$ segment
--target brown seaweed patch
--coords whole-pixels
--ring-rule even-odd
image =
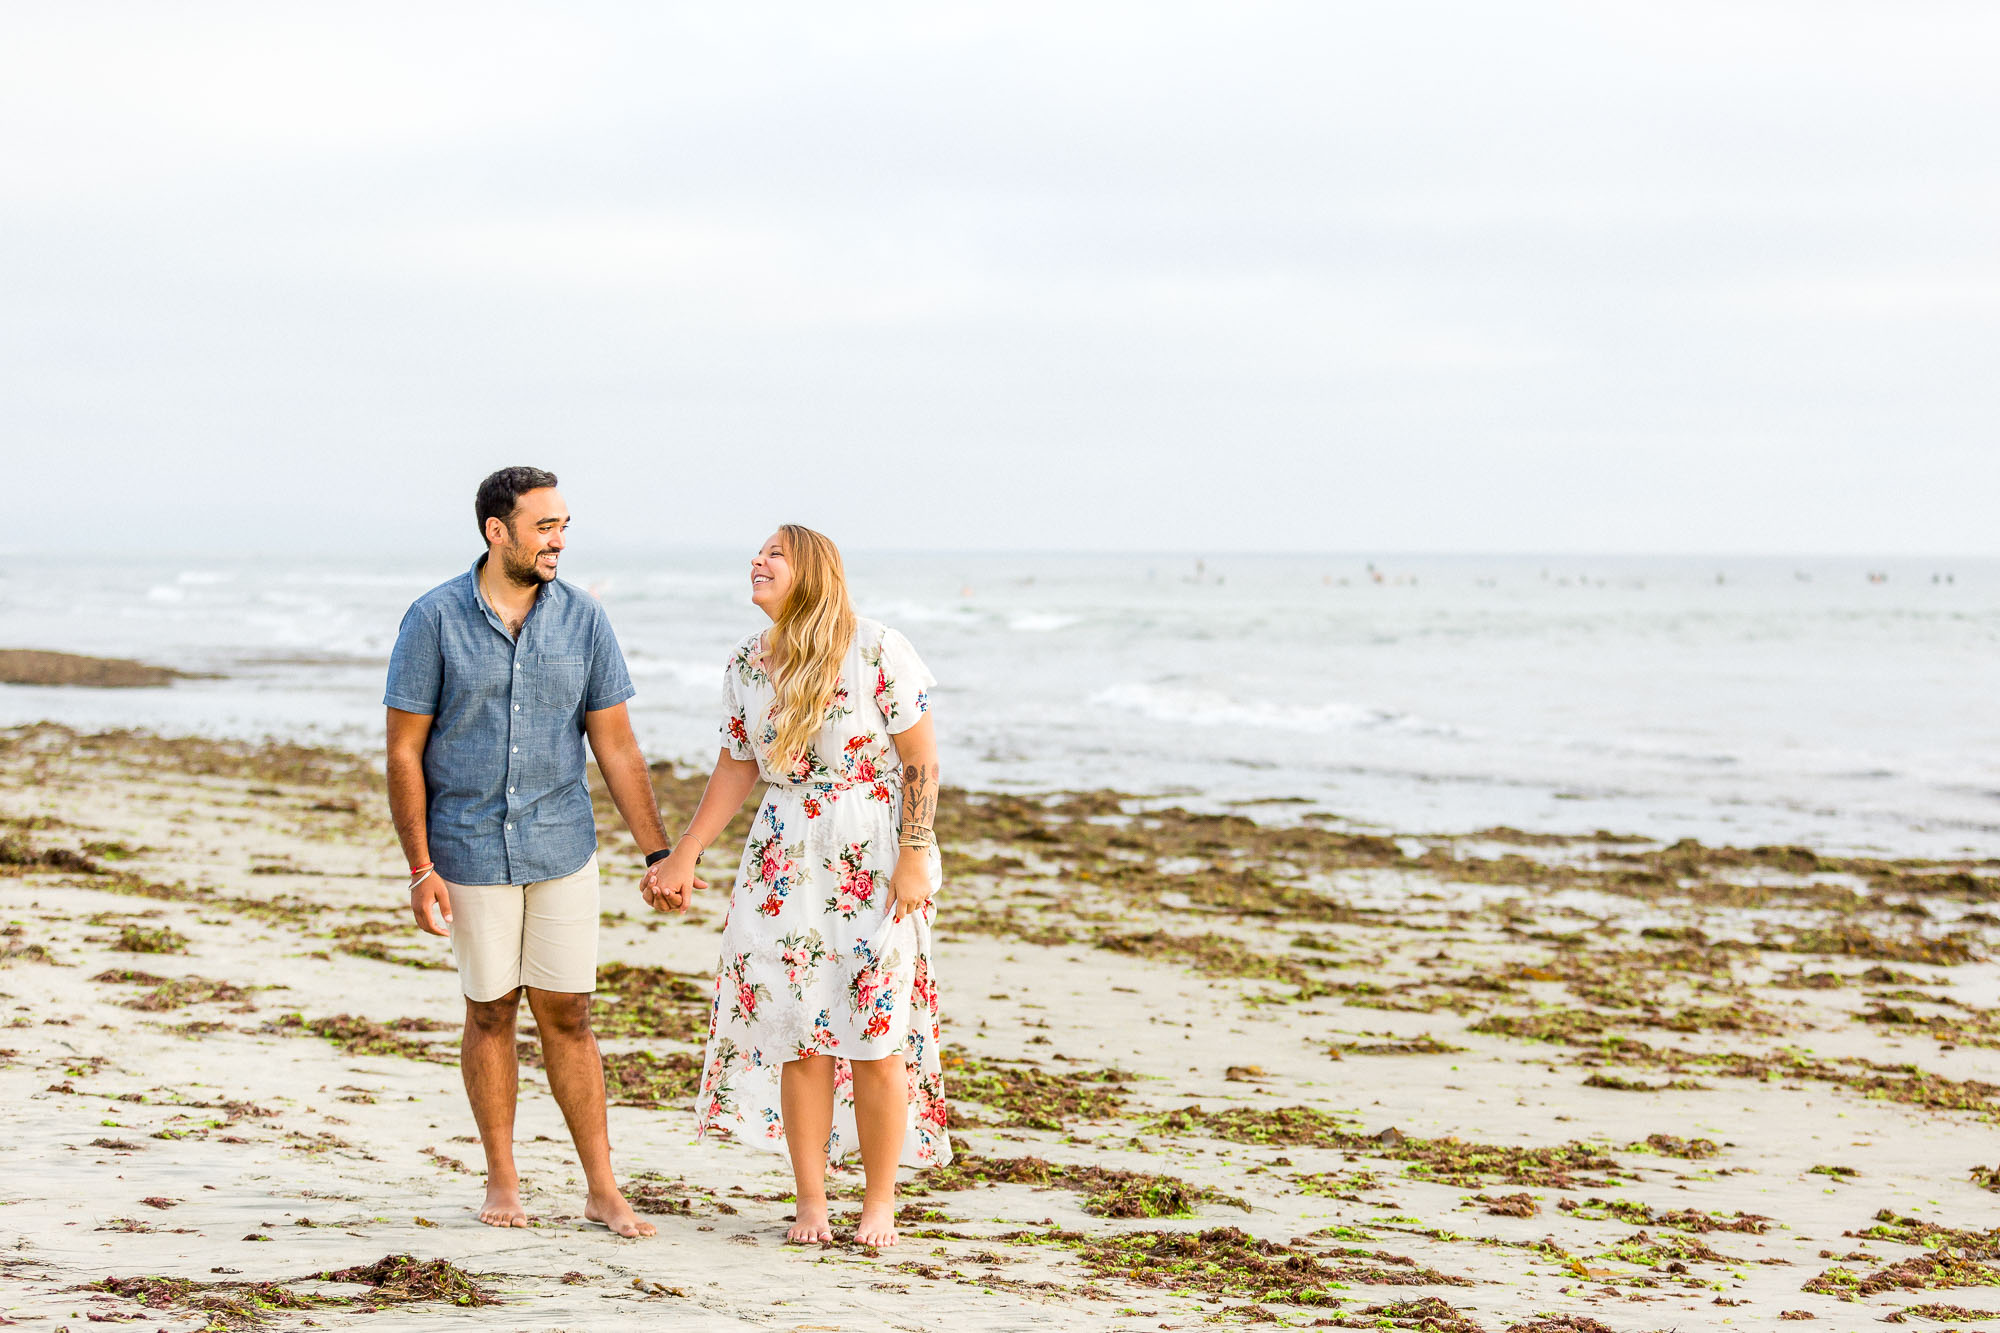
[[[266,1324],[275,1312],[307,1310],[341,1302],[336,1299],[298,1292],[277,1283],[202,1282],[162,1276],[107,1277],[71,1290],[102,1292],[121,1297],[153,1310],[190,1310],[207,1316],[206,1329],[232,1330]]]
[[[49,870],[94,875],[105,873],[102,866],[85,854],[70,849],[36,847],[18,833],[0,834],[0,872],[16,872],[32,870]]]
[[[1889,1265],[1864,1278],[1843,1267],[1836,1266],[1803,1284],[1802,1290],[1851,1300],[1893,1290],[1947,1289],[1980,1286],[2000,1286],[2000,1270],[1947,1251],[1934,1255],[1914,1256]]]
[[[656,1053],[649,1051],[604,1054],[603,1059],[604,1075],[608,1098],[615,1105],[653,1107],[689,1101],[698,1088],[701,1071],[700,1058],[685,1052]]]
[[[1733,1215],[1690,1209],[1659,1211],[1637,1200],[1591,1197],[1581,1202],[1564,1198],[1556,1205],[1561,1212],[1590,1220],[1617,1220],[1643,1227],[1662,1226],[1695,1233],[1720,1231],[1763,1234],[1768,1230],[1771,1219],[1767,1216],[1736,1211]]]
[[[1684,1272],[1687,1265],[1695,1263],[1738,1264],[1743,1261],[1718,1252],[1692,1234],[1678,1234],[1657,1238],[1642,1229],[1603,1251],[1604,1256],[1651,1269],[1663,1269],[1675,1273]]]
[[[1910,1316],[1941,1322],[1965,1321],[1972,1322],[2000,1319],[2000,1310],[1975,1309],[1955,1305],[1936,1303],[1928,1303],[1903,1308],[1898,1314],[1885,1318],[1884,1322],[1904,1322]]]
[[[946,1052],[943,1063],[951,1074],[955,1097],[1004,1114],[1004,1126],[1059,1131],[1072,1119],[1098,1120],[1118,1115],[1128,1095],[1122,1086],[1135,1076],[1115,1069],[1049,1072],[1030,1062],[1007,1062]]]
[[[1874,1213],[1873,1225],[1858,1231],[1849,1231],[1843,1234],[1854,1238],[1882,1240],[1929,1249],[1949,1248],[1968,1258],[1985,1259],[2000,1259],[2000,1228],[1988,1230],[1969,1230],[1926,1221],[1910,1216],[1900,1216],[1887,1208]]]
[[[1197,1204],[1225,1205],[1251,1211],[1245,1200],[1191,1184],[1177,1177],[1094,1166],[1070,1166],[1031,1156],[998,1159],[960,1153],[949,1166],[935,1169],[922,1181],[924,1190],[959,1190],[985,1184],[1019,1183],[1044,1188],[1064,1188],[1085,1194],[1084,1209],[1092,1215],[1117,1218],[1191,1217]]]
[[[1671,1090],[1704,1091],[1711,1090],[1711,1086],[1691,1079],[1678,1079],[1657,1083],[1651,1083],[1598,1072],[1583,1080],[1583,1086],[1610,1090],[1644,1092],[1653,1092]]]
[[[1470,1279],[1439,1273],[1405,1256],[1357,1249],[1333,1252],[1331,1264],[1306,1249],[1255,1238],[1232,1226],[1200,1231],[1136,1231],[1095,1238],[1072,1232],[1009,1233],[999,1238],[1065,1245],[1098,1278],[1113,1278],[1139,1286],[1225,1298],[1243,1298],[1286,1305],[1325,1306],[1340,1304],[1339,1290],[1353,1284],[1470,1286]]]
[[[386,1256],[372,1264],[322,1272],[317,1277],[324,1282],[363,1284],[373,1289],[355,1300],[364,1307],[380,1308],[419,1302],[441,1302],[465,1308],[501,1304],[499,1297],[479,1283],[476,1278],[445,1259],[418,1260],[409,1254]]]
[[[1626,1152],[1649,1152],[1667,1156],[1691,1160],[1704,1160],[1720,1153],[1720,1146],[1707,1138],[1686,1139],[1662,1133],[1655,1133],[1647,1136],[1646,1140],[1627,1145]]]
[[[1606,1182],[1574,1174],[1580,1171],[1622,1175],[1615,1161],[1589,1145],[1574,1142],[1552,1147],[1518,1147],[1467,1142],[1452,1136],[1430,1139],[1408,1137],[1393,1128],[1371,1136],[1344,1129],[1340,1119],[1303,1105],[1263,1111],[1236,1108],[1213,1113],[1194,1105],[1159,1116],[1141,1127],[1144,1133],[1204,1133],[1238,1142],[1326,1147],[1365,1153],[1408,1163],[1407,1178],[1474,1189],[1492,1179],[1512,1184],[1551,1188],[1603,1187]]]
[[[1137,933],[1097,932],[1095,947],[1132,956],[1180,961],[1206,973],[1275,981],[1306,989],[1315,983],[1295,960],[1260,952],[1229,937],[1211,932],[1198,935],[1184,935],[1157,930]]]
[[[251,991],[233,983],[192,975],[180,977],[161,980],[147,993],[122,1002],[124,1007],[149,1012],[169,1011],[198,1003],[245,1003]]]
[[[688,1042],[699,1041],[706,1035],[715,984],[712,974],[675,973],[664,968],[612,962],[599,967],[592,1005],[592,1024],[599,1036],[649,1038]]]
[[[1140,1132],[1159,1134],[1201,1134],[1240,1143],[1279,1146],[1349,1147],[1364,1138],[1346,1127],[1357,1122],[1302,1105],[1260,1110],[1239,1107],[1210,1112],[1195,1104],[1157,1116],[1140,1126]]]
[[[1357,1329],[1404,1329],[1422,1333],[1484,1333],[1483,1326],[1473,1319],[1469,1311],[1454,1307],[1435,1296],[1418,1299],[1365,1306],[1357,1310],[1315,1321],[1315,1326]]]
[[[1337,1056],[1352,1055],[1425,1055],[1462,1053],[1466,1048],[1441,1041],[1426,1032],[1414,1038],[1371,1043],[1361,1042],[1335,1044],[1330,1051]]]
[[[2000,1047],[2000,1026],[1989,1013],[1976,1011],[1963,1018],[1946,1015],[1919,1015],[1909,1005],[1878,1004],[1853,1016],[1857,1021],[1919,1031],[1940,1042],[1981,1047]],[[1916,996],[1926,1003],[1941,1003],[1929,996]]]
[[[184,954],[187,950],[188,938],[168,927],[143,927],[136,924],[128,924],[122,927],[116,940],[109,945],[115,950],[125,952],[161,954]]]
[[[1977,936],[1972,932],[1961,932],[1936,938],[1913,935],[1901,939],[1886,937],[1859,925],[1843,924],[1831,927],[1800,930],[1786,947],[1792,953],[1846,956],[1938,965],[1955,965],[1978,960],[1984,954],[1976,948]]]
[[[378,940],[364,939],[348,941],[335,946],[341,953],[370,960],[429,970],[448,970],[455,965],[436,955],[397,952]]]
[[[331,1041],[347,1054],[389,1056],[446,1064],[457,1063],[457,1053],[443,1044],[423,1041],[408,1034],[452,1030],[455,1025],[434,1020],[415,1018],[399,1018],[386,1023],[346,1014],[310,1019],[294,1012],[278,1018],[268,1029],[288,1035],[312,1035]]]

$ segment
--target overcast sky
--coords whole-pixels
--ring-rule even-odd
[[[684,4],[64,4],[8,5],[0,45],[0,431],[12,493],[0,549],[384,549],[456,526],[471,540],[470,490],[490,467],[529,461],[561,472],[581,536],[628,545],[745,545],[792,517],[859,547],[2000,553],[2000,78],[2000,8],[1979,2],[1330,3]]]

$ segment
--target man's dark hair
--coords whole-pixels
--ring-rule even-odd
[[[481,536],[485,536],[487,518],[498,518],[511,526],[511,519],[517,508],[520,495],[531,490],[558,486],[556,474],[537,468],[522,465],[497,470],[483,480],[476,491],[475,512]]]

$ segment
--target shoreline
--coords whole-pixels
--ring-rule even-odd
[[[904,1245],[881,1253],[781,1247],[790,1174],[759,1148],[693,1144],[689,1108],[735,825],[709,854],[712,889],[686,919],[653,917],[638,902],[636,849],[600,807],[606,895],[596,1023],[607,1053],[615,1160],[662,1237],[626,1242],[584,1225],[565,1132],[527,1059],[519,1135],[537,1228],[499,1233],[473,1222],[478,1149],[452,1064],[459,1007],[446,945],[409,927],[393,840],[369,757],[328,748],[43,727],[0,730],[0,979],[13,1025],[0,1035],[0,1085],[17,1109],[18,1141],[0,1148],[0,1212],[28,1242],[12,1259],[6,1317],[139,1310],[146,1288],[74,1289],[149,1272],[198,1284],[153,1291],[147,1318],[181,1318],[245,1298],[237,1282],[280,1282],[320,1324],[447,1317],[458,1272],[495,1296],[510,1327],[625,1327],[673,1312],[704,1327],[768,1326],[773,1263],[785,1263],[786,1326],[1197,1328],[1222,1319],[1458,1330],[1758,1327],[1803,1310],[1837,1328],[1986,1298],[1966,1284],[2000,1284],[2000,993],[2000,863],[1830,857],[1799,847],[1733,848],[1485,831],[1453,838],[1389,836],[1152,806],[1110,793],[946,793],[940,813],[948,874],[937,927],[957,1165],[904,1180]],[[690,809],[704,776],[654,767],[669,818]],[[457,1266],[405,1282],[371,1264],[404,1253]]]

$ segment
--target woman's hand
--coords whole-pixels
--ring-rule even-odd
[[[898,858],[890,879],[894,917],[899,921],[907,915],[920,911],[930,900],[935,890],[931,861],[932,852],[927,849],[900,848]]]
[[[685,912],[691,900],[692,890],[710,887],[697,874],[700,846],[690,838],[684,836],[668,857],[648,868],[642,887],[642,898],[656,910]]]

